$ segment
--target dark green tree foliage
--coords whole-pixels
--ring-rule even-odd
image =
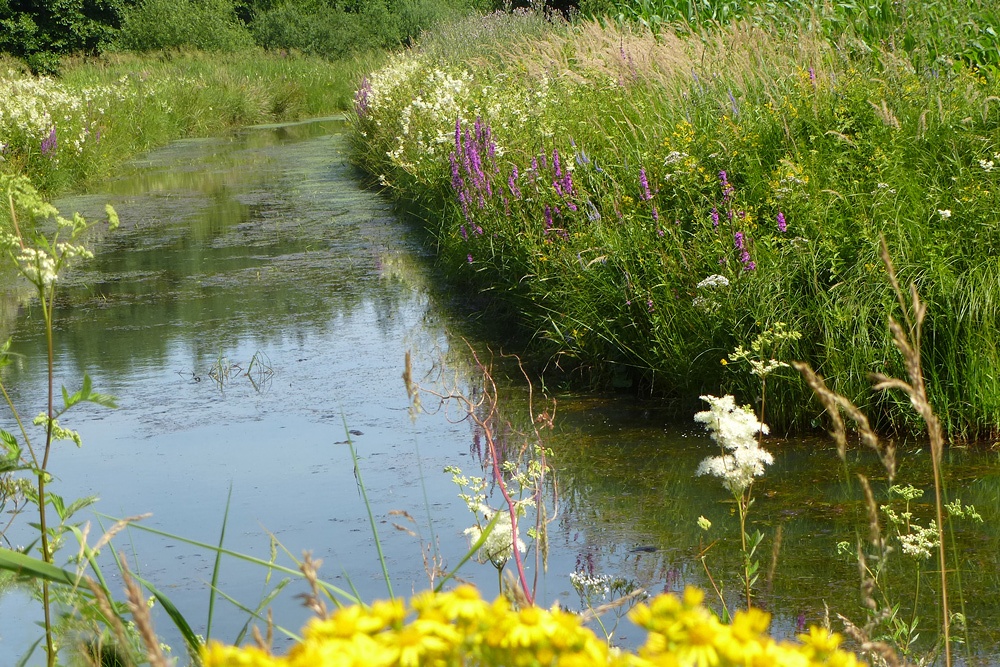
[[[254,16],[251,29],[258,44],[266,48],[295,50],[332,59],[351,53],[368,49],[389,48],[409,42],[423,31],[444,18],[469,9],[473,4],[467,0],[275,0],[256,0],[257,6],[272,4],[270,8],[259,10]]]
[[[189,48],[210,51],[237,51],[251,46],[253,41],[245,25],[238,17],[232,0],[142,0],[138,5],[124,13],[117,45],[125,50],[142,51]]]
[[[0,50],[23,59],[36,71],[52,72],[57,64],[59,55],[75,53],[95,53],[112,39],[121,23],[122,12],[135,0],[0,0]]]

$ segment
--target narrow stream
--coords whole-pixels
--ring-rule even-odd
[[[347,160],[344,122],[329,119],[302,124],[248,129],[230,137],[176,142],[136,163],[99,193],[57,202],[61,212],[98,216],[109,201],[117,208],[123,227],[100,241],[98,254],[64,281],[57,310],[57,383],[74,390],[88,372],[96,390],[118,396],[118,410],[84,406],[65,417],[64,425],[82,432],[82,448],[61,442],[52,457],[53,490],[68,499],[97,494],[96,512],[115,517],[152,513],[142,524],[194,540],[218,544],[231,489],[224,546],[267,560],[272,536],[294,557],[311,550],[325,579],[371,599],[388,595],[346,439],[350,430],[396,594],[427,588],[422,545],[438,545],[447,565],[458,563],[468,542],[462,531],[473,522],[443,466],[454,465],[476,474],[478,437],[471,425],[440,414],[411,418],[403,380],[404,356],[411,351],[416,378],[451,377],[470,395],[478,386],[465,340],[483,351],[470,320],[450,310],[415,230],[394,217],[386,200],[361,187]],[[696,424],[669,425],[653,404],[583,395],[558,397],[554,431],[547,438],[558,479],[548,571],[539,578],[539,601],[581,608],[570,572],[623,577],[656,593],[694,584],[710,590],[706,566],[733,608],[738,605],[738,527],[734,504],[717,480],[693,476],[700,460],[717,452]],[[760,602],[773,613],[775,634],[791,637],[802,624],[822,622],[826,606],[862,623],[856,557],[836,554],[838,541],[854,545],[868,525],[853,472],[864,471],[884,490],[874,459],[855,452],[847,472],[826,438],[768,441],[776,461],[758,485],[750,522],[762,532]],[[984,524],[955,524],[973,664],[997,664],[1000,653],[1000,463],[997,452],[954,448],[950,452],[951,489],[984,517]],[[199,632],[204,633],[214,558],[209,551],[134,529],[113,541],[145,576],[171,597]],[[10,325],[19,362],[3,373],[15,401],[29,418],[43,409],[45,366],[40,318],[28,304]],[[20,592],[0,596],[0,663],[20,655],[39,635],[40,605]],[[218,587],[247,606],[256,606],[265,587],[262,567],[224,558]],[[927,491],[911,508],[926,526],[933,496],[925,453],[918,443],[900,443],[901,479]],[[306,589],[294,582],[272,604],[279,624],[295,630],[309,617],[296,596]],[[248,616],[224,600],[217,601],[211,636],[233,641]],[[924,562],[920,613],[926,636],[933,636],[935,566]],[[471,561],[460,572],[490,596],[496,595],[496,571]],[[509,414],[515,423],[526,424],[524,386],[509,387]],[[895,553],[895,570],[902,579],[916,575],[916,564]],[[184,649],[162,613],[157,627],[179,654]],[[623,620],[617,641],[633,646],[642,638]],[[22,515],[9,535],[14,544],[31,539]],[[98,517],[88,508],[78,515],[99,535]],[[701,515],[714,524],[706,534],[695,523]],[[395,522],[420,532],[421,540],[393,527]],[[391,510],[407,511],[415,525]]]

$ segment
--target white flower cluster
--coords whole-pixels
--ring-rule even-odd
[[[710,475],[720,478],[724,486],[735,495],[741,495],[753,482],[755,477],[764,475],[764,466],[774,463],[772,455],[758,445],[757,438],[759,434],[768,434],[768,426],[759,422],[754,412],[748,408],[737,406],[733,397],[729,395],[720,398],[706,394],[702,399],[709,403],[710,410],[697,413],[694,421],[704,424],[713,439],[729,453],[704,459],[696,470],[697,475]]]
[[[366,100],[369,113],[376,114],[392,99],[398,88],[408,86],[411,76],[417,72],[423,65],[423,58],[418,54],[410,52],[398,55],[386,66],[370,75],[368,79],[369,86]]]
[[[939,537],[935,521],[931,520],[928,528],[923,528],[914,523],[910,524],[911,533],[898,535],[903,553],[915,557],[913,558],[928,560],[931,556],[931,549],[936,548],[939,544]]]
[[[32,283],[45,287],[49,287],[55,283],[57,278],[56,264],[54,258],[43,250],[38,250],[30,247],[26,247],[21,250],[18,260],[21,265],[21,271]]]
[[[724,276],[717,274],[713,274],[704,279],[697,284],[697,288],[701,289],[723,287],[727,287],[730,285],[730,281]]]
[[[589,600],[595,597],[605,598],[610,594],[611,590],[612,576],[607,574],[599,575],[589,575],[580,571],[576,571],[570,574],[571,582],[573,586],[581,596]]]
[[[80,154],[91,135],[90,128],[104,115],[107,107],[115,101],[125,98],[123,89],[105,86],[74,89],[47,77],[31,77],[9,70],[0,76],[0,98],[5,102],[0,107],[0,133],[4,146],[25,144],[37,151],[40,143],[49,138],[55,128],[60,150],[68,149]]]
[[[721,289],[729,286],[730,282],[725,276],[718,274],[714,274],[707,277],[698,283],[696,287],[700,290],[712,290]],[[707,313],[715,312],[719,308],[719,304],[710,296],[698,295],[692,301],[692,305],[697,309]]]
[[[513,556],[515,543],[512,539],[512,524],[510,512],[506,510],[500,510],[496,523],[479,550],[478,558],[480,562],[485,563],[488,559],[495,567],[500,568]],[[477,525],[466,529],[464,532],[474,544],[482,537],[483,529]],[[497,511],[485,505],[480,505],[478,509],[488,523]],[[519,536],[516,541],[516,547],[519,553],[524,553],[526,548]]]

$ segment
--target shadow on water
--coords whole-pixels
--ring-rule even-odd
[[[119,211],[123,227],[101,240],[97,257],[66,278],[57,307],[57,383],[74,388],[86,370],[98,390],[119,396],[120,410],[83,409],[64,421],[85,437],[82,449],[60,447],[52,456],[56,489],[67,498],[99,494],[98,510],[118,517],[152,511],[151,526],[198,540],[217,542],[228,489],[233,487],[226,546],[267,559],[272,534],[296,557],[307,549],[324,561],[324,578],[346,587],[347,575],[366,599],[386,596],[344,437],[345,425],[353,431],[397,594],[423,589],[427,582],[418,541],[392,528],[389,510],[404,510],[418,518],[425,539],[437,538],[447,562],[456,563],[467,545],[461,531],[472,521],[442,468],[449,464],[476,471],[474,434],[468,425],[426,415],[411,422],[401,376],[405,351],[413,349],[418,373],[434,368],[468,378],[467,320],[444,309],[418,233],[394,217],[386,200],[362,188],[348,163],[343,121],[328,121],[248,129],[231,137],[177,142],[139,161],[97,193],[57,202],[60,210],[99,216],[108,201]],[[700,460],[716,451],[696,425],[671,426],[649,405],[590,396],[562,396],[551,441],[559,491],[547,573],[538,598],[579,609],[569,572],[628,577],[654,593],[710,584],[697,554],[706,545],[710,571],[736,606],[738,525],[732,501],[716,480],[692,475]],[[866,521],[852,473],[847,476],[827,440],[770,441],[777,462],[757,486],[752,519],[764,534],[760,601],[775,614],[776,633],[790,637],[802,622],[821,623],[826,607],[861,621],[856,560],[837,554],[837,542],[855,543]],[[954,539],[962,559],[963,593],[973,646],[986,663],[998,654],[1000,615],[1000,479],[995,452],[951,451],[952,490],[987,519],[982,526],[959,525]],[[211,554],[135,531],[116,543],[132,555],[140,572],[163,589],[202,632],[207,607]],[[19,362],[4,374],[24,415],[40,412],[44,377],[43,338],[32,305],[26,305],[12,326]],[[17,593],[0,599],[0,656],[18,655],[37,635],[38,605]],[[258,567],[226,560],[220,580],[222,591],[252,606],[261,596],[263,573]],[[927,455],[903,452],[901,480],[928,490],[913,510],[923,520],[930,518]],[[294,584],[275,603],[275,617],[295,629],[309,616],[294,597],[304,589]],[[231,642],[246,615],[224,606],[212,635]],[[497,592],[493,568],[472,563],[461,571],[489,596]],[[934,634],[933,576],[927,575],[921,609],[927,637]],[[884,490],[873,461],[857,453],[851,470],[864,470]],[[633,645],[641,638],[623,622],[618,640]],[[523,387],[512,386],[511,412],[523,403]],[[161,617],[158,626],[175,648],[181,643]],[[900,575],[911,576],[912,564],[896,554]],[[700,515],[714,524],[707,534],[696,526]]]

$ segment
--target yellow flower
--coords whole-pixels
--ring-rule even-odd
[[[451,625],[419,619],[399,630],[378,634],[376,639],[389,657],[387,663],[404,667],[417,667],[424,665],[437,664],[445,660],[462,639]]]
[[[214,641],[202,648],[202,660],[205,667],[276,667],[287,663],[282,659],[273,657],[267,652],[255,647],[244,647],[226,646]]]

